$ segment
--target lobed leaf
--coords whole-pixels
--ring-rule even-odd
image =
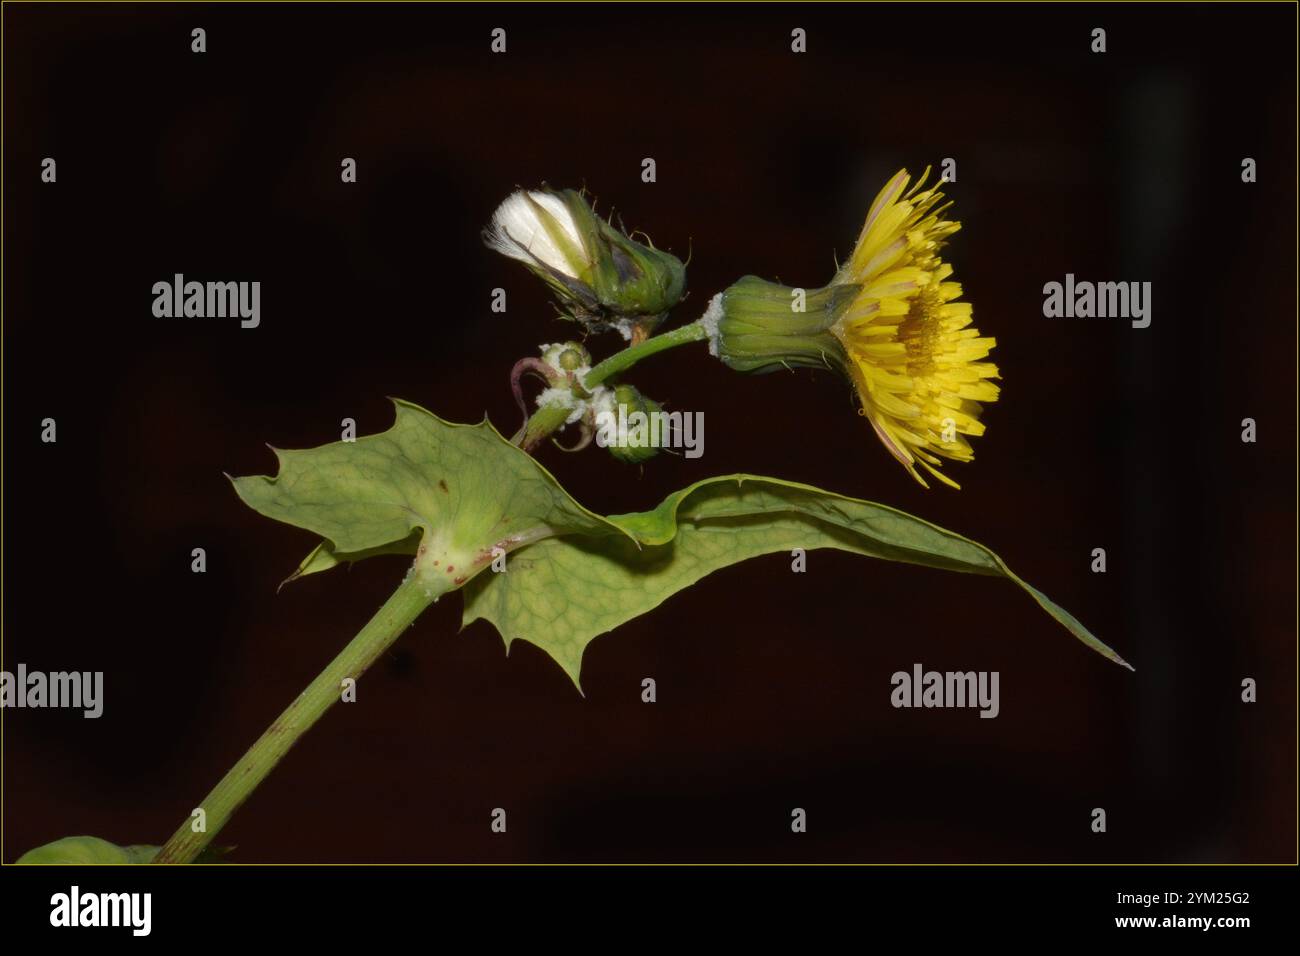
[[[242,499],[263,514],[315,532],[324,538],[289,579],[378,554],[414,554],[422,543],[435,548],[455,587],[465,587],[464,625],[483,618],[493,624],[507,642],[524,639],[546,650],[578,685],[583,654],[593,639],[644,613],[718,569],[767,553],[831,548],[875,558],[1003,578],[1024,589],[1048,613],[1083,643],[1118,664],[1129,665],[1067,612],[1018,577],[989,548],[897,509],[778,479],[739,474],[704,480],[673,494],[649,511],[602,517],[578,505],[539,463],[503,438],[486,422],[473,426],[451,424],[410,403],[398,401],[395,425],[383,433],[303,451],[279,451],[278,475],[232,479]],[[479,574],[500,551],[517,551],[504,573]]]
[[[120,846],[93,836],[76,836],[63,838],[33,849],[19,857],[15,862],[20,865],[94,865],[117,864],[148,864],[161,847],[146,845],[134,845]]]
[[[508,552],[549,535],[579,533],[594,536],[620,534],[620,528],[579,505],[534,458],[509,443],[487,422],[469,426],[449,423],[413,404],[395,399],[396,420],[386,432],[304,450],[274,450],[280,465],[277,475],[233,478],[232,482],[242,501],[263,515],[315,532],[325,539],[290,578],[321,571],[340,563],[383,553],[414,553],[424,535],[440,566],[457,587],[492,561],[494,547]]]
[[[1014,574],[996,554],[980,544],[893,508],[778,479],[735,475],[705,480],[671,495],[652,511],[613,516],[609,520],[635,536],[641,547],[624,539],[572,536],[537,542],[510,562],[507,573],[481,576],[466,585],[464,622],[488,619],[507,640],[524,639],[546,650],[578,685],[582,656],[588,644],[596,637],[646,612],[716,570],[766,553],[832,548],[881,559],[1004,578],[1024,588],[1043,609],[1091,649],[1124,666],[1128,664],[1067,612]]]

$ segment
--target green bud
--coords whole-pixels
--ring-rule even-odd
[[[639,412],[646,416],[647,424],[651,415],[660,411],[663,406],[641,393],[633,386],[621,383],[613,391],[613,412],[616,422],[627,422],[628,426],[620,436],[620,440],[605,446],[614,458],[628,464],[641,463],[657,455],[661,449],[650,443],[651,431],[648,424],[639,430],[636,426],[638,420],[632,418],[633,412]]]
[[[542,347],[542,361],[548,366],[558,372],[571,372],[591,364],[591,356],[587,349],[580,343],[573,341],[562,342]]]

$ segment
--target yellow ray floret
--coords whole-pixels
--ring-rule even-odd
[[[973,327],[970,303],[954,301],[962,295],[959,283],[948,281],[952,270],[938,255],[947,239],[961,226],[942,217],[948,206],[937,186],[924,189],[929,168],[909,190],[910,175],[903,169],[890,180],[872,205],[854,251],[836,277],[835,284],[856,284],[860,289],[831,329],[847,352],[849,370],[866,416],[884,445],[923,486],[927,484],[916,469],[918,464],[945,484],[960,486],[938,470],[943,458],[970,462],[974,453],[964,436],[982,435],[981,402],[996,401],[1000,388],[989,379],[999,378],[997,366],[984,360],[996,343]]]

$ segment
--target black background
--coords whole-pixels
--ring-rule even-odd
[[[985,543],[1135,664],[1132,674],[1087,651],[1010,584],[816,551],[802,576],[779,554],[722,571],[588,649],[582,698],[545,654],[478,623],[458,635],[459,600],[441,601],[361,681],[358,704],[335,708],[306,736],[217,839],[245,862],[624,861],[1293,861],[1295,852],[1295,8],[1286,6],[961,6],[5,6],[4,19],[4,668],[104,670],[106,713],[4,712],[4,861],[62,835],[91,833],[119,843],[162,843],[228,767],[374,611],[404,573],[402,559],[379,559],[274,590],[314,541],[242,507],[222,476],[274,470],[264,443],[300,448],[337,440],[344,416],[369,433],[390,425],[389,394],[413,400],[452,420],[517,425],[507,377],[514,360],[567,335],[536,280],[477,241],[496,204],[516,185],[588,186],[601,204],[690,261],[685,320],[742,273],[820,286],[850,249],[871,198],[893,171],[956,158],[958,235],[948,253],[1004,376],[973,466],[950,466],[964,490],[919,489],[876,442],[840,380],[807,372],[747,379],[723,368],[697,345],[646,362],[631,380],[670,407],[706,413],[706,455],[624,468],[599,451],[539,456],[580,501],[599,512],[640,510],[695,479],[735,471],[772,474],[895,505]],[[889,674],[912,666],[1000,671],[1002,715],[891,709]],[[1070,272],[1084,280],[1153,281],[1153,324],[1042,318],[1042,285]],[[263,323],[153,318],[151,285],[178,272],[197,279],[261,280]],[[508,29],[508,54],[488,52],[492,27]],[[1242,677],[1259,680],[1259,703],[1239,702]],[[509,833],[490,833],[490,810],[508,808]],[[808,809],[809,833],[789,832],[793,806]],[[358,159],[359,183],[340,183],[342,157]],[[1108,53],[1089,52],[1092,27],[1108,29]],[[1109,572],[1089,573],[1092,548],[1107,548]],[[790,53],[792,27],[808,30],[808,54]],[[38,181],[44,156],[57,158],[58,184]],[[191,548],[207,548],[208,573],[190,573]],[[190,53],[192,27],[207,29],[208,53]],[[58,444],[39,442],[44,417],[58,420]],[[508,314],[488,310],[495,286],[508,290]],[[1258,420],[1259,443],[1240,442],[1243,417]],[[657,678],[659,702],[640,702],[643,677]],[[1258,160],[1259,182],[1241,183],[1244,156]],[[1107,834],[1088,828],[1096,806],[1108,810]],[[645,156],[656,158],[658,182],[640,182]]]

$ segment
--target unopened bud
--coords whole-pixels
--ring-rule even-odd
[[[616,329],[628,335],[651,328],[682,298],[685,290],[685,268],[676,256],[635,241],[596,214],[581,194],[572,190],[557,191],[548,189],[515,192],[501,204],[484,236],[489,247],[522,262],[549,285],[569,315],[592,331]]]
[[[629,384],[621,384],[612,389],[600,388],[592,403],[597,443],[608,450],[613,457],[625,463],[634,464],[643,462],[657,455],[660,449],[655,439],[658,435],[660,423],[656,418],[663,407]]]

